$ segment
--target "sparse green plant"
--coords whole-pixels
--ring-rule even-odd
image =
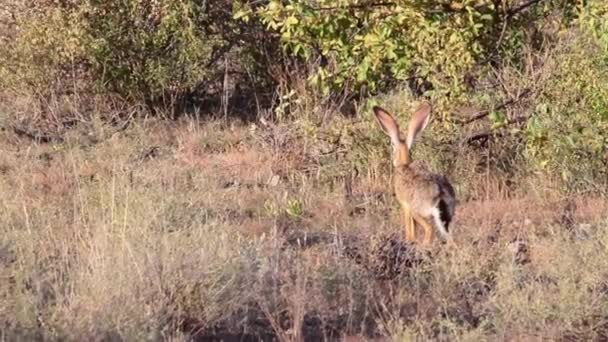
[[[297,219],[302,217],[301,216],[303,215],[304,211],[302,202],[297,199],[292,199],[287,202],[286,210],[285,208],[285,210],[287,214],[293,218]]]

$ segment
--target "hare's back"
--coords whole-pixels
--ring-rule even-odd
[[[410,168],[398,170],[395,180],[395,189],[396,195],[400,202],[405,202],[412,211],[424,216],[430,215],[438,205],[441,205],[443,210],[445,210],[447,215],[453,216],[456,203],[454,189],[446,177],[441,175],[413,170]]]
[[[441,194],[441,189],[438,183],[434,180],[433,175],[412,170],[408,168],[397,172],[395,179],[395,193],[400,202],[405,202],[413,211],[417,211],[421,214],[430,210],[434,205]]]

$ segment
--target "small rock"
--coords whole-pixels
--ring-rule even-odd
[[[280,176],[278,175],[273,175],[268,182],[268,185],[272,187],[276,187],[279,184],[280,180]]]

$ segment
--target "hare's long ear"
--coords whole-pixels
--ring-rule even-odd
[[[406,143],[409,150],[413,144],[415,139],[418,135],[428,124],[430,120],[430,115],[432,110],[432,106],[428,103],[424,103],[414,112],[410,120],[407,136]]]
[[[400,139],[399,127],[397,123],[394,119],[387,111],[382,108],[378,106],[374,106],[373,109],[376,118],[378,122],[383,130],[390,138],[393,145],[397,146],[404,143]]]

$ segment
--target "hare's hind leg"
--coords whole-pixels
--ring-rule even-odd
[[[415,241],[415,223],[414,218],[412,214],[407,206],[403,205],[402,207],[404,224],[405,233],[405,237],[406,241]]]
[[[423,218],[419,216],[415,217],[414,216],[414,220],[420,224],[423,228],[425,233],[423,241],[423,246],[430,246],[434,238],[434,229],[432,224],[430,221]]]

